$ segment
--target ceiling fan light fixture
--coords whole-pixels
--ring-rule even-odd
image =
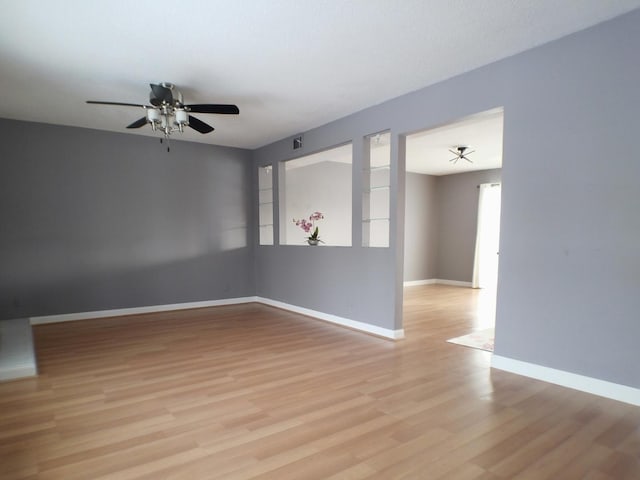
[[[175,111],[175,118],[176,124],[180,125],[184,125],[188,124],[188,113],[184,110],[178,109],[176,110]]]
[[[467,151],[470,147],[467,145],[460,145],[452,147],[456,149],[456,150],[449,149],[449,152],[454,153],[455,157],[449,160],[451,162],[455,164],[459,160],[463,159],[470,163],[474,162],[466,156],[475,152],[475,150]]]
[[[153,124],[157,124],[160,123],[161,119],[161,115],[159,111],[159,110],[151,108],[147,109],[147,118],[149,122]]]
[[[154,132],[159,130],[167,140],[173,132],[184,132],[185,125],[200,133],[205,134],[214,131],[213,127],[195,117],[191,116],[190,113],[224,114],[236,115],[240,113],[237,105],[225,104],[184,104],[182,93],[171,83],[164,82],[160,84],[151,84],[150,105],[146,105],[118,102],[99,101],[87,100],[88,104],[97,104],[136,107],[142,107],[145,111],[145,116],[127,126],[127,128],[139,128],[145,125],[149,124]]]

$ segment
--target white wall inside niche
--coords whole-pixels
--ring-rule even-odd
[[[351,160],[352,150],[350,144],[299,159],[284,162],[284,192],[281,192],[280,226],[281,230],[281,244],[306,245],[307,234],[293,223],[293,219],[307,218],[315,211],[323,212],[325,219],[316,222],[324,246],[352,246],[352,169]]]

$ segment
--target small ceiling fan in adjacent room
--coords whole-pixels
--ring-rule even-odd
[[[463,159],[470,163],[474,162],[466,156],[475,152],[475,150],[467,151],[469,147],[463,145],[455,147],[456,151],[450,149],[448,150],[456,156],[448,161],[455,163],[459,160]]]
[[[183,132],[186,125],[202,134],[211,133],[215,129],[206,123],[194,117],[189,113],[224,114],[236,115],[240,112],[236,105],[228,104],[184,104],[183,97],[174,84],[164,82],[159,84],[150,84],[151,89],[149,101],[150,105],[117,102],[89,100],[85,103],[92,104],[139,107],[145,110],[146,115],[125,127],[130,129],[139,128],[149,124],[154,132],[159,130],[168,141],[170,135],[175,132]]]

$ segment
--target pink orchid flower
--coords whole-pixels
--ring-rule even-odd
[[[315,226],[315,222],[319,220],[324,219],[324,215],[319,211],[315,211],[309,216],[309,220],[305,219],[293,219],[294,224],[301,228],[306,233],[310,233],[313,229],[313,233],[307,238],[310,240],[319,240],[319,230],[317,226]]]

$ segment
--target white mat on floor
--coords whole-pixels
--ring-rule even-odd
[[[493,352],[494,348],[494,328],[489,328],[483,330],[477,331],[470,334],[450,339],[447,342],[487,351]]]

